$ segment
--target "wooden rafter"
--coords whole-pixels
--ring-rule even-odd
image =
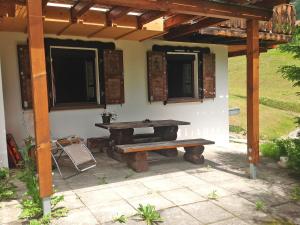
[[[193,24],[189,25],[184,25],[171,29],[168,34],[164,35],[167,40],[174,40],[176,39],[199,31],[199,29],[215,25],[224,21],[224,19],[218,18],[204,18],[199,21]]]
[[[50,0],[42,0],[42,8],[44,9],[49,1]]]
[[[77,21],[77,19],[89,10],[94,4],[92,0],[88,0],[84,1],[80,0],[82,1],[79,1],[72,7],[70,11],[71,13],[71,21]]]
[[[141,15],[142,16],[137,17],[137,21],[138,27],[140,30],[143,26],[144,25],[153,21],[167,14],[165,12],[157,11],[148,11]]]
[[[168,18],[164,21],[164,29],[167,30],[168,30],[174,27],[178,26],[182,24],[190,21],[196,18],[198,18],[197,16],[181,14],[177,14],[177,15],[172,16]]]
[[[117,7],[113,7],[108,13],[107,11],[106,17],[107,21],[106,21],[108,26],[111,26],[113,22],[113,21],[126,15],[130,12],[131,8],[130,7],[116,6]]]
[[[133,8],[140,9],[144,9],[158,11],[163,11],[171,13],[180,14],[184,14],[202,16],[222,18],[230,19],[231,18],[238,18],[255,19],[264,21],[269,20],[272,16],[272,10],[268,9],[256,8],[234,4],[228,4],[203,0],[163,0],[159,1],[139,0],[94,0],[95,4],[106,5],[114,5]]]
[[[4,3],[0,2],[0,18],[3,17],[14,17],[16,12],[16,7],[15,3],[11,2],[12,3]]]

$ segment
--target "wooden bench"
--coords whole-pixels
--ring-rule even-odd
[[[137,172],[142,172],[147,171],[149,167],[147,161],[148,153],[146,152],[150,151],[173,150],[171,149],[177,150],[178,147],[184,147],[185,150],[184,159],[195,164],[204,164],[204,157],[202,154],[204,151],[204,145],[214,144],[214,142],[209,140],[201,139],[190,139],[188,140],[181,140],[165,141],[145,143],[140,143],[124,145],[117,145],[116,150],[124,154],[126,154],[127,158],[127,165],[131,168]]]

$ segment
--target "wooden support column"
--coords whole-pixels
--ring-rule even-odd
[[[52,171],[50,145],[49,119],[48,116],[48,99],[46,75],[45,55],[44,44],[43,22],[42,11],[42,0],[27,0],[28,28],[28,34],[30,57],[31,67],[32,85],[33,107],[35,131],[35,137],[37,152],[37,160],[38,178],[41,198],[47,203],[52,193]],[[48,206],[46,204],[43,212]]]
[[[248,20],[247,23],[247,142],[248,156],[250,164],[250,177],[254,179],[256,178],[256,166],[259,160],[259,24],[258,20]]]

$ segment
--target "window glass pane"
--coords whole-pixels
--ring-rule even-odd
[[[56,102],[57,104],[64,103],[96,103],[96,87],[95,64],[95,51],[90,50],[68,49],[56,48],[51,49],[52,61],[52,66],[54,78],[55,90]]]
[[[167,58],[167,62],[168,84],[168,97],[170,98],[189,97],[194,97],[194,80],[193,76],[194,70],[194,56],[186,55],[175,54],[173,55],[170,54]]]

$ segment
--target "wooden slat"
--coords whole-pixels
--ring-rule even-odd
[[[119,151],[123,153],[132,153],[136,152],[153,151],[165,149],[175,149],[179,147],[193,147],[203,145],[207,145],[216,144],[212,141],[203,139],[191,139],[187,140],[183,140],[165,141],[160,142],[142,143],[123,145],[118,145],[116,146]]]
[[[95,4],[106,5],[113,5],[133,8],[147,10],[163,11],[178,14],[182,14],[202,16],[222,18],[228,19],[233,18],[238,18],[255,19],[265,21],[269,20],[272,16],[272,10],[268,10],[259,8],[254,8],[245,6],[215,2],[204,0],[163,0],[159,1],[139,0],[94,0]]]
[[[96,123],[95,126],[100,127],[106,129],[120,129],[137,128],[156,127],[176,126],[183,125],[190,125],[190,123],[188,122],[173,120],[153,120],[155,121],[145,122],[141,121],[123,122],[107,124]]]
[[[250,163],[256,164],[259,160],[259,26],[257,20],[248,20],[247,23],[247,131],[248,151],[248,155]]]
[[[27,0],[28,20],[28,34],[31,68],[32,84],[33,106],[35,131],[35,137],[37,152],[37,160],[38,178],[41,197],[49,197],[52,193],[52,164],[51,157],[49,124],[48,109],[48,101],[47,84],[45,58],[44,41],[43,27],[42,4],[41,0]]]
[[[171,29],[168,34],[167,33],[164,37],[169,40],[173,40],[190,34],[199,31],[199,29],[215,25],[224,21],[224,19],[216,18],[203,18],[205,19],[201,19],[200,21],[190,25],[184,25]]]

